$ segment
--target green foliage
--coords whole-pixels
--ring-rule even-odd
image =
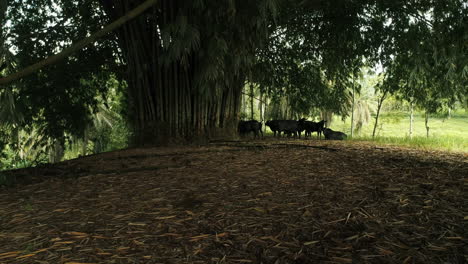
[[[112,59],[115,52],[115,46],[112,41],[108,39],[87,47],[81,50],[65,60],[44,69],[31,76],[13,84],[11,90],[14,94],[16,110],[25,120],[19,125],[27,127],[40,127],[42,133],[51,138],[63,138],[64,133],[80,135],[90,118],[91,110],[97,107],[96,95],[108,92],[106,82],[111,73],[111,69],[115,64]],[[7,18],[11,23],[6,29],[9,42],[15,52],[16,69],[20,69],[46,58],[74,41],[84,38],[91,32],[99,28],[101,24],[108,20],[99,12],[91,12],[96,6],[93,0],[53,2],[56,8],[52,8],[50,1],[36,1],[29,4],[19,0],[9,2]]]
[[[397,88],[400,98],[413,102],[430,113],[435,113],[446,107],[451,107],[457,101],[464,101],[468,93],[468,79],[464,73],[468,63],[468,48],[467,44],[468,34],[466,23],[468,6],[460,1],[436,1],[433,6],[424,3],[420,11],[412,10],[407,23],[399,25],[398,29],[405,38],[394,38],[401,50],[394,54],[394,59],[386,61],[388,76],[387,85]]]
[[[350,106],[349,102],[350,76],[355,76],[364,62],[371,66],[377,63],[382,64],[386,76],[376,88],[379,92],[398,93],[401,98],[414,101],[419,106],[433,113],[458,101],[463,101],[467,94],[467,45],[468,33],[466,20],[467,6],[460,1],[431,1],[397,3],[358,1],[333,1],[319,4],[293,3],[288,2],[282,5],[267,46],[258,52],[258,61],[251,80],[258,83],[273,96],[287,96],[292,112],[305,113],[314,109],[329,110],[344,116]],[[305,70],[304,65],[312,67],[318,74]]]
[[[406,110],[401,100],[410,101],[428,113],[445,112],[460,101],[467,105],[468,55],[467,5],[460,1],[298,1],[272,0],[250,1],[203,1],[162,0],[155,8],[125,25],[123,29],[83,49],[61,62],[51,66],[0,90],[0,147],[7,151],[38,158],[16,159],[14,164],[27,160],[44,160],[44,156],[59,143],[63,145],[66,137],[80,138],[85,149],[99,152],[126,145],[125,135],[130,133],[125,120],[130,120],[135,134],[137,125],[145,126],[147,122],[159,121],[171,127],[181,127],[178,118],[183,110],[191,123],[208,123],[193,117],[198,106],[192,105],[174,114],[168,96],[175,91],[180,92],[176,97],[193,98],[204,96],[209,107],[233,107],[239,98],[219,106],[215,104],[225,98],[224,91],[234,91],[229,96],[236,97],[246,78],[273,102],[266,108],[270,116],[294,118],[332,112],[346,118],[350,110],[353,80],[358,79],[362,68],[383,65],[383,78],[360,84],[356,91],[356,120],[363,130],[375,108],[371,88],[381,94],[388,93],[390,104],[384,104],[384,109]],[[48,57],[74,42],[87,36],[109,22],[125,14],[132,7],[124,1],[64,0],[39,0],[35,1],[9,0],[5,18],[10,21],[2,29],[0,62],[6,62],[8,67],[0,74],[8,74]],[[112,89],[122,84],[122,78],[129,84],[120,96],[112,95]],[[6,1],[0,1],[0,22],[4,20]],[[120,107],[105,106],[110,103],[107,97],[118,98]],[[123,63],[128,67],[125,75],[122,70]],[[123,113],[127,119],[123,119],[116,113]],[[389,122],[384,116],[382,126]]]

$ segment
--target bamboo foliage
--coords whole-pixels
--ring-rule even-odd
[[[73,53],[94,42],[98,39],[102,37],[119,27],[123,24],[137,16],[145,10],[154,5],[158,0],[148,0],[130,12],[124,14],[115,21],[88,37],[63,50],[63,51],[48,58],[29,66],[24,69],[20,71],[3,78],[0,78],[0,84],[4,85],[34,73],[35,72],[48,65],[52,65],[56,63],[61,60],[65,59]],[[5,6],[2,2],[1,9]]]
[[[237,119],[241,90],[246,79],[265,89],[265,96],[285,96],[284,102],[292,108],[281,113],[290,118],[318,109],[343,115],[348,105],[349,74],[363,64],[363,58],[371,64],[380,56],[385,67],[396,65],[397,69],[406,68],[397,78],[407,75],[413,87],[420,82],[417,95],[425,95],[426,87],[434,102],[429,106],[432,110],[440,98],[451,103],[456,99],[464,101],[468,68],[466,64],[466,33],[464,19],[467,7],[457,0],[441,4],[431,1],[420,4],[390,5],[384,1],[371,2],[365,1],[300,1],[296,3],[276,0],[243,1],[239,0],[222,1],[144,0],[57,1],[39,0],[27,5],[21,0],[9,1],[12,36],[11,42],[19,51],[16,57],[20,67],[35,71],[27,66],[46,58],[55,58],[37,74],[22,79],[25,84],[21,97],[30,99],[27,104],[31,110],[25,116],[30,123],[46,120],[50,134],[62,134],[63,130],[76,131],[86,123],[86,105],[95,106],[94,93],[98,88],[81,86],[81,79],[93,79],[97,73],[111,70],[115,54],[120,53],[127,69],[125,77],[128,84],[128,115],[135,131],[135,144],[167,142],[168,137],[190,142],[193,138],[212,137],[233,127]],[[93,41],[97,30],[101,35],[111,31],[98,31],[110,21],[115,21],[142,5],[146,6],[143,13],[121,25],[117,32],[118,37],[108,34],[103,42],[95,42],[65,59],[63,54],[50,55],[81,38],[79,48]],[[55,4],[63,9],[63,14],[48,12]],[[6,0],[0,0],[0,11],[5,10]],[[46,25],[44,34],[35,28],[39,25]],[[415,106],[420,107],[424,98],[416,98]],[[426,19],[413,16],[428,13]],[[428,83],[434,83],[433,87],[427,87]],[[118,42],[118,49],[113,45]]]
[[[118,31],[119,43],[128,65],[130,113],[135,131],[135,143],[141,145],[146,143],[157,144],[168,142],[168,138],[185,141],[192,141],[197,138],[216,137],[228,131],[232,131],[238,118],[242,88],[248,68],[252,64],[256,45],[261,42],[261,38],[247,30],[266,30],[265,16],[270,15],[269,6],[274,4],[258,5],[241,1],[232,1],[225,3],[198,1],[191,3],[184,1],[162,0],[153,8],[140,17],[126,24]],[[110,4],[102,0],[105,11],[113,17],[121,16],[130,8],[127,1],[119,0]]]

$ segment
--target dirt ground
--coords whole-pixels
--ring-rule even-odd
[[[2,173],[16,176],[19,185],[0,188],[0,263],[266,263],[468,263],[466,225],[468,221],[467,202],[464,190],[468,185],[468,155],[379,146],[369,143],[320,141],[316,140],[278,140],[270,138],[265,140],[234,142],[215,142],[207,146],[197,146],[132,149],[101,154],[41,167]]]

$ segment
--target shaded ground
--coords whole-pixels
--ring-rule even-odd
[[[465,225],[468,219],[467,203],[463,193],[467,185],[468,155],[418,151],[351,142],[300,141],[296,140],[277,141],[269,139],[262,141],[213,143],[209,146],[137,149],[108,153],[65,162],[57,165],[14,172],[20,184],[13,187],[0,189],[0,263],[276,263],[468,263]]]

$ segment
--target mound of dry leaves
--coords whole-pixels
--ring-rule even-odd
[[[216,142],[203,146],[132,149],[91,156],[52,165],[4,173],[16,178],[17,186],[0,188],[0,263],[283,263],[468,263],[465,223],[468,219],[467,204],[463,189],[467,187],[468,159],[467,154],[454,154],[377,146],[368,143],[285,140],[269,140],[229,142]]]

